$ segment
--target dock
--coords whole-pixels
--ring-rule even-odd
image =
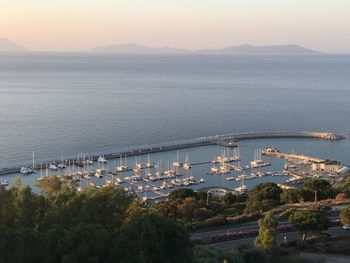
[[[290,154],[278,152],[265,152],[265,155],[270,157],[287,159],[299,160],[304,162],[313,163],[321,163],[325,161],[324,159],[302,155],[294,154]]]
[[[295,131],[273,131],[269,132],[245,132],[225,134],[198,138],[185,140],[181,140],[170,142],[166,142],[158,144],[153,144],[140,146],[130,147],[115,152],[103,153],[104,152],[98,153],[88,154],[95,162],[101,154],[106,159],[115,159],[121,156],[133,156],[142,155],[161,152],[175,150],[204,146],[215,145],[234,146],[236,141],[251,139],[276,138],[313,138],[332,141],[344,139],[346,138],[344,136],[329,132]],[[15,173],[20,172],[21,166],[30,166],[30,162],[21,164],[17,164],[12,167],[4,167],[0,168],[0,175]],[[53,159],[54,160],[45,160],[45,162],[37,163],[35,167],[46,167],[47,164],[54,162],[58,163],[61,161]],[[71,162],[76,161],[76,158],[71,157],[65,160],[67,162]]]

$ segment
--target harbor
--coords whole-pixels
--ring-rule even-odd
[[[241,139],[235,139],[236,146],[217,144],[212,141],[201,140],[207,144],[192,145],[187,148],[182,144],[175,144],[164,146],[150,147],[135,147],[131,150],[117,154],[101,154],[97,156],[92,156],[88,154],[80,154],[74,159],[64,158],[63,154],[56,160],[42,164],[36,163],[33,155],[32,164],[21,168],[15,173],[1,176],[8,184],[16,178],[20,177],[22,183],[30,185],[34,188],[36,183],[47,176],[53,175],[60,177],[61,181],[74,183],[77,191],[86,187],[97,187],[112,186],[121,187],[127,191],[134,192],[143,198],[151,198],[166,197],[169,192],[180,187],[186,187],[196,190],[209,187],[219,189],[224,186],[233,190],[236,194],[244,193],[258,183],[269,181],[284,184],[300,175],[296,175],[291,169],[284,170],[286,161],[292,154],[285,154],[280,151],[276,152],[274,147],[265,147],[273,145],[283,148],[284,142],[291,142],[291,146],[301,147],[303,140],[326,146],[329,142],[327,137],[308,138],[294,138],[289,140],[284,137],[255,139],[249,136],[251,140]],[[314,161],[319,161],[325,159],[315,157],[311,158],[306,155],[294,155],[295,159],[302,158]],[[185,148],[178,149],[180,146]]]
[[[237,142],[241,140],[275,138],[310,138],[326,140],[331,140],[331,141],[344,139],[346,137],[330,132],[314,132],[302,131],[298,132],[286,131],[277,131],[273,132],[254,132],[236,133],[217,135],[186,140],[182,140],[171,142],[165,142],[160,144],[156,144],[131,147],[113,152],[100,152],[87,154],[92,161],[97,161],[102,154],[106,160],[114,159],[120,156],[134,156],[154,153],[198,147],[210,145],[220,145],[226,147],[235,147]],[[20,172],[22,166],[27,166],[32,164],[28,162],[22,164],[19,166],[14,165],[8,166],[0,163],[0,175]],[[62,161],[57,159],[48,159],[50,160],[40,161],[35,164],[39,167],[42,166],[44,167],[50,163]],[[77,158],[70,156],[64,162],[75,162]]]

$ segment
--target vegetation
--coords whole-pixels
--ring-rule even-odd
[[[192,252],[186,230],[171,220],[146,209],[137,197],[122,190],[105,187],[100,189],[88,188],[81,192],[73,191],[53,177],[49,177],[39,182],[43,195],[38,195],[32,192],[30,188],[21,186],[19,182],[7,190],[0,186],[0,262],[33,262],[38,263],[83,262],[191,262]]]
[[[263,211],[267,211],[279,205],[280,205],[280,196],[282,192],[281,188],[276,184],[274,183],[263,183],[254,187],[251,192],[247,201],[245,211],[248,212]]]
[[[265,249],[269,249],[276,246],[277,224],[277,222],[273,217],[271,212],[269,212],[265,214],[264,218],[259,220],[258,222],[259,226],[259,234],[255,240],[255,246],[261,248]]]
[[[306,238],[306,237],[309,232],[325,230],[329,228],[330,222],[327,216],[326,216],[322,213],[316,210],[307,210],[305,211],[298,211],[293,214],[289,217],[289,221],[301,232],[303,242]]]
[[[349,226],[350,224],[350,207],[345,208],[341,209],[340,214],[339,213],[340,220],[343,225],[345,225]]]
[[[328,197],[334,196],[333,195],[330,183],[328,181],[320,179],[310,179],[312,180],[308,180],[304,185],[304,189],[312,191],[314,194],[314,200],[315,204],[319,199],[325,199]]]
[[[121,189],[111,187],[95,188],[87,188],[80,192],[75,191],[57,177],[48,177],[37,182],[42,194],[36,194],[27,186],[22,186],[18,180],[10,189],[0,188],[0,262],[46,262],[50,263],[89,262],[99,263],[108,262],[215,262],[235,262],[239,263],[270,262],[292,262],[289,257],[282,255],[275,256],[277,225],[275,218],[278,214],[285,217],[299,229],[305,241],[307,233],[328,229],[327,206],[322,206],[319,202],[306,210],[298,211],[299,206],[287,205],[285,209],[279,205],[295,203],[307,200],[311,201],[325,199],[335,196],[335,192],[330,185],[322,180],[312,181],[299,190],[283,190],[275,183],[263,183],[254,187],[249,196],[243,195],[237,196],[229,193],[222,197],[207,197],[206,192],[195,192],[190,189],[176,189],[170,193],[168,199],[149,207],[134,194],[127,193]],[[222,251],[213,247],[203,246],[193,246],[188,239],[187,228],[209,226],[227,223],[240,223],[257,220],[263,216],[259,221],[259,233],[254,229],[249,236],[259,235],[255,241],[256,248],[243,249],[239,251]],[[343,224],[350,224],[350,209],[341,210],[340,216]],[[242,237],[247,233],[232,233],[231,237],[238,236]],[[305,262],[301,259],[297,262]]]

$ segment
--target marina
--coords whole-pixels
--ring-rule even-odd
[[[280,138],[241,140],[236,140],[235,147],[212,144],[186,148],[166,150],[166,146],[160,146],[153,152],[154,148],[148,148],[141,151],[128,151],[129,155],[124,153],[114,154],[112,159],[110,154],[105,153],[97,155],[79,153],[75,159],[64,159],[62,152],[60,160],[37,164],[35,162],[35,156],[33,152],[31,165],[22,167],[21,173],[2,175],[8,184],[20,175],[23,182],[35,188],[35,182],[51,175],[59,176],[63,182],[74,182],[78,191],[86,187],[95,187],[114,186],[121,187],[127,191],[134,192],[143,198],[151,198],[164,197],[175,188],[186,187],[196,190],[207,187],[226,187],[234,189],[238,193],[243,193],[259,182],[269,181],[281,184],[288,183],[298,177],[292,169],[284,170],[285,164],[284,158],[290,158],[291,154],[284,154],[275,147],[266,147],[266,144],[287,142],[285,138]],[[296,142],[305,140],[324,145],[329,139],[322,134],[321,138],[327,141],[307,138],[294,138]],[[324,159],[308,157],[306,159],[315,161]],[[300,155],[295,155],[295,159],[299,159]],[[161,147],[163,151],[157,151]]]
[[[257,132],[235,133],[198,138],[189,140],[185,140],[148,145],[133,147],[116,152],[89,154],[89,159],[87,160],[91,162],[94,161],[105,162],[108,160],[117,158],[120,156],[134,156],[167,151],[177,150],[210,145],[221,145],[223,140],[228,140],[237,142],[243,140],[269,138],[313,138],[327,140],[340,140],[345,138],[344,136],[329,132],[309,132],[305,131],[297,132],[281,131],[277,132]],[[0,163],[0,175],[20,172],[21,168],[24,166],[28,166],[28,163],[18,167],[14,166],[6,167],[6,165]],[[38,167],[42,165],[45,167],[48,163],[59,163],[61,160],[51,160],[37,163]],[[77,161],[71,156],[65,162],[76,162],[77,165],[81,165],[80,158],[79,156]],[[50,166],[55,169],[54,165]]]

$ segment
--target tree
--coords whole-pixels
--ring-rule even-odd
[[[264,218],[259,220],[258,222],[259,226],[259,233],[256,239],[255,240],[255,246],[261,248],[265,249],[269,249],[276,246],[276,239],[277,231],[276,226],[277,228],[277,222],[273,217],[272,213],[270,212],[269,212],[265,214]]]
[[[263,211],[267,211],[272,208],[277,206],[280,205],[280,196],[282,192],[282,190],[277,184],[273,183],[261,183],[253,188],[247,200],[246,205],[247,203],[246,212],[253,212],[262,210]]]
[[[39,188],[44,195],[50,202],[54,202],[59,196],[61,194],[65,192],[69,192],[70,190],[68,186],[64,185],[58,176],[48,176],[44,178],[37,182],[36,186],[39,187]]]
[[[192,252],[191,247],[186,230],[171,220],[156,214],[147,214],[133,219],[121,228],[113,253],[112,259],[111,262],[137,262],[141,263],[152,262],[162,262],[175,263],[179,262],[183,263],[190,262],[192,257]]]
[[[305,240],[308,233],[314,231],[318,231],[325,230],[329,228],[330,222],[327,216],[320,212],[316,210],[308,210],[304,211],[300,211],[296,212],[289,217],[289,222],[291,223],[301,232],[303,241]]]
[[[301,197],[299,191],[295,189],[284,189],[280,196],[281,202],[281,203],[286,204],[294,203],[298,203]]]
[[[197,199],[199,197],[198,194],[191,189],[185,188],[180,188],[175,190],[174,190],[169,193],[168,199],[171,203],[171,201],[176,201],[183,200],[188,197],[192,197]]]
[[[339,217],[340,217],[340,220],[343,225],[350,225],[350,207],[345,208],[341,209]]]
[[[329,182],[325,180],[321,179],[310,179],[304,184],[304,188],[313,192],[314,194],[314,201],[315,203],[319,200],[317,199],[325,199],[331,197],[331,186]]]
[[[209,246],[199,245],[194,247],[193,263],[215,263],[220,262],[239,263],[243,262],[239,259],[238,255],[232,252],[224,250],[219,249],[214,246]]]
[[[192,226],[192,222],[194,215],[194,211],[198,206],[198,204],[195,198],[191,197],[188,197],[184,199],[180,205],[179,203],[178,209],[184,219],[186,219],[186,222],[191,224]]]

